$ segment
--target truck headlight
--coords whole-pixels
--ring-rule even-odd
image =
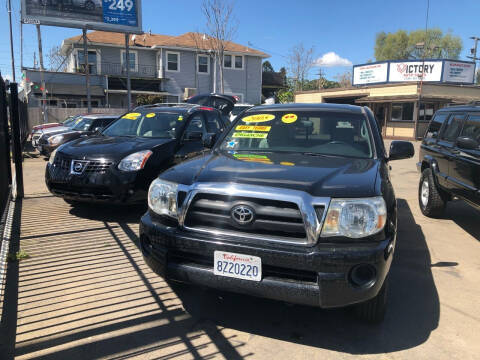
[[[166,181],[159,179],[155,179],[150,186],[148,196],[148,204],[150,209],[156,213],[160,215],[166,215],[177,219],[177,192],[178,184]]]
[[[55,149],[51,154],[49,160],[49,164],[52,165],[54,164],[56,154],[58,149]]]
[[[326,216],[321,234],[321,237],[343,236],[351,238],[361,238],[373,235],[383,230],[385,225],[387,216],[386,205],[383,197],[374,197],[372,198],[350,199],[332,199]]]
[[[118,165],[118,169],[122,171],[137,171],[143,169],[147,161],[152,154],[152,151],[148,150],[144,150],[129,155],[121,160],[120,164]]]
[[[63,141],[64,137],[63,135],[58,135],[51,137],[48,139],[48,143],[52,146],[53,146],[57,145]]]

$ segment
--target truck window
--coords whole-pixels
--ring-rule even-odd
[[[473,139],[480,143],[480,115],[473,115],[475,116],[470,116],[467,121],[466,121],[463,129],[461,135],[462,136],[468,137]]]

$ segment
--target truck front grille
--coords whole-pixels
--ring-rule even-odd
[[[185,226],[192,229],[196,229],[214,231],[220,229],[232,234],[248,235],[254,238],[257,236],[279,238],[284,238],[295,241],[305,241],[307,235],[306,234],[303,218],[297,204],[293,202],[255,198],[224,195],[204,193],[197,193],[192,200],[187,212],[185,220]],[[248,224],[239,224],[232,215],[232,209],[238,205],[243,205],[247,206],[254,211],[254,220]]]

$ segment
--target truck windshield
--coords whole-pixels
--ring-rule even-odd
[[[245,113],[242,118],[237,120],[230,130],[228,134],[220,145],[220,149],[228,151],[289,152],[360,158],[372,158],[374,153],[370,130],[366,118],[360,114],[342,112],[326,111],[269,111],[265,112]]]
[[[127,113],[103,131],[103,135],[115,137],[122,136],[144,137],[153,138],[169,138],[173,139],[177,138],[180,128],[183,123],[183,115],[177,112],[165,112],[143,111]]]
[[[91,118],[80,117],[75,121],[71,127],[72,130],[79,131],[85,131],[89,130],[90,127],[93,122],[93,119]]]

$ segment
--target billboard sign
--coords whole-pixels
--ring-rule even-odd
[[[474,63],[458,61],[445,61],[443,73],[443,82],[460,83],[467,83],[473,84],[475,77],[475,65]]]
[[[141,0],[22,0],[22,22],[28,24],[37,24],[76,28],[86,28],[92,30],[99,30],[116,32],[137,33],[142,33]]]
[[[370,64],[355,66],[353,68],[353,85],[363,85],[368,84],[383,83],[387,82],[388,76],[388,63],[373,63],[375,64]]]
[[[395,62],[389,63],[389,82],[414,82],[421,81],[423,76],[423,81],[440,82],[442,77],[442,67],[443,61],[415,61]]]
[[[475,76],[475,63],[471,62],[454,60],[434,59],[423,60],[387,61],[367,64],[355,65],[353,68],[353,86],[386,83],[415,82],[423,81],[428,82],[464,84],[473,84]]]

